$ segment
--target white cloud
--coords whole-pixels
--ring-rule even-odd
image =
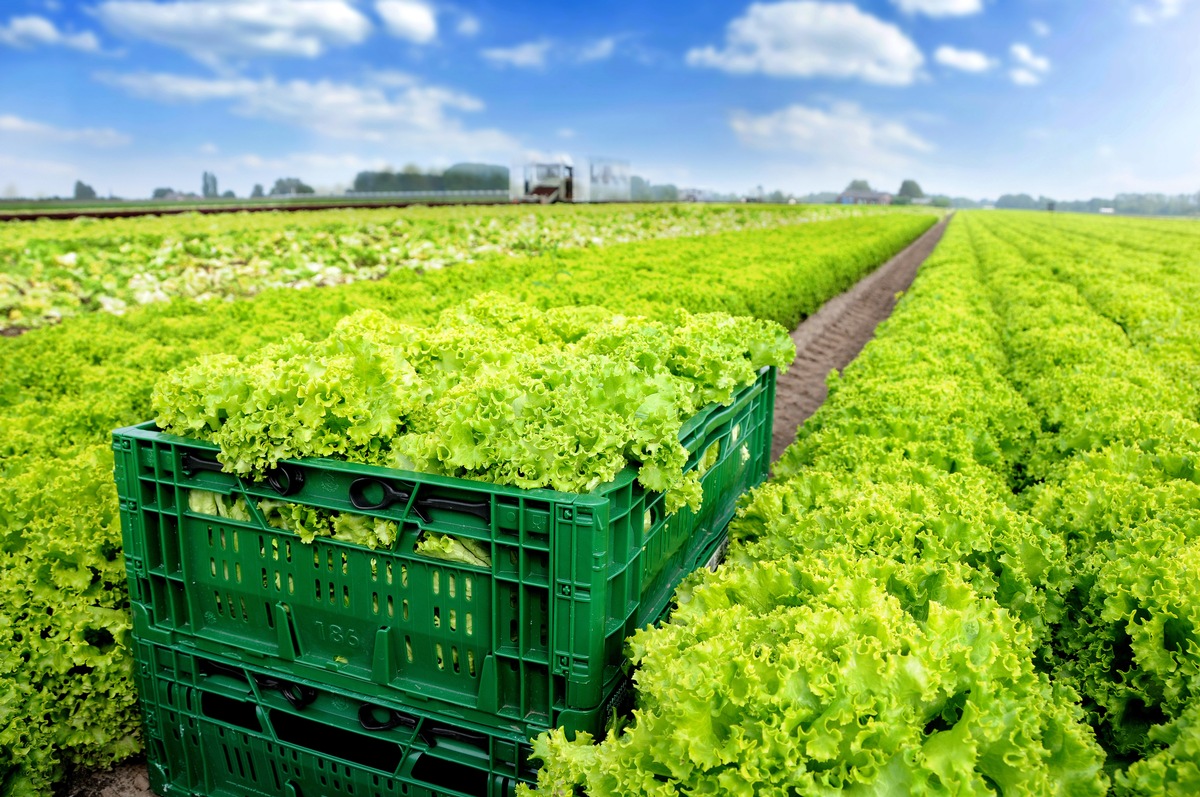
[[[410,86],[417,85],[420,81],[414,76],[408,73],[395,70],[379,70],[366,73],[370,83],[374,85],[393,88],[405,88]]]
[[[574,129],[567,127],[557,129],[557,134],[560,138],[567,139],[572,139],[576,137],[576,132]]]
[[[854,168],[893,168],[910,162],[912,156],[933,151],[933,146],[900,122],[885,120],[869,114],[853,103],[837,103],[826,109],[795,104],[766,115],[756,116],[744,111],[734,112],[731,121],[731,127],[742,143],[756,149],[800,152],[810,156],[827,166]]]
[[[562,65],[584,64],[606,60],[614,56],[625,35],[603,37],[587,41],[570,43],[548,38],[544,38],[508,47],[484,49],[480,54],[494,66],[530,69],[543,69],[552,62]]]
[[[201,145],[198,150],[203,155],[217,155],[220,149],[215,144],[208,142]]]
[[[1015,43],[1010,49],[1012,57],[1021,65],[1035,72],[1041,73],[1049,71],[1051,67],[1049,59],[1043,56],[1036,55],[1027,45],[1020,43]]]
[[[1041,76],[1038,74],[1028,69],[1018,67],[1010,70],[1010,77],[1014,84],[1021,86],[1035,86],[1041,84]]]
[[[65,129],[11,115],[0,115],[0,133],[12,133],[30,135],[45,140],[73,143],[84,143],[99,147],[111,147],[124,145],[130,143],[130,137],[111,128],[95,128]]]
[[[980,51],[962,50],[949,46],[941,46],[934,52],[934,59],[939,63],[957,70],[974,73],[981,73],[989,70],[996,65],[996,61]]]
[[[102,74],[97,76],[100,82],[121,88],[136,96],[167,102],[195,102],[222,99],[237,99],[253,95],[263,87],[263,82],[245,78],[211,78],[147,72],[122,75]]]
[[[1010,72],[1010,77],[1016,85],[1027,86],[1032,86],[1040,84],[1043,78],[1051,69],[1051,63],[1048,58],[1035,54],[1030,47],[1022,43],[1014,43],[1010,49],[1010,53],[1016,65]]]
[[[611,36],[598,39],[583,46],[578,53],[578,60],[582,62],[589,62],[603,60],[607,59],[612,56],[615,51],[617,43],[617,38]]]
[[[863,12],[852,4],[797,1],[771,4],[752,4],[743,15],[728,24],[724,48],[719,49],[709,46],[690,50],[685,59],[690,66],[715,68],[737,74],[761,73],[777,77],[825,77],[857,78],[883,85],[908,85],[914,81],[924,59],[919,49],[898,27]]]
[[[1146,4],[1135,6],[1133,10],[1133,20],[1139,24],[1149,25],[1178,16],[1188,0],[1152,0]]]
[[[96,53],[100,51],[100,42],[93,32],[68,33],[59,30],[51,20],[35,15],[12,17],[6,25],[0,25],[0,44],[23,48],[32,47],[38,45],[61,46],[85,52]]]
[[[544,68],[548,55],[553,44],[550,39],[542,39],[504,48],[490,48],[482,51],[482,56],[496,66],[508,66],[518,68],[539,69]]]
[[[899,7],[901,11],[907,14],[922,14],[932,17],[965,16],[981,12],[984,6],[983,0],[891,0],[893,4]]]
[[[204,78],[158,73],[140,73],[98,76],[102,82],[123,89],[136,96],[164,102],[230,101],[233,113],[309,130],[328,137],[437,148],[459,152],[509,152],[518,146],[509,135],[494,129],[466,130],[456,112],[476,112],[483,109],[483,102],[467,94],[440,87],[427,85],[403,73],[383,72],[360,84],[322,80],[318,81],[233,78]]]
[[[371,32],[371,22],[347,0],[179,0],[175,2],[157,3],[144,0],[106,0],[94,9],[94,14],[114,32],[181,50],[201,62],[213,65],[232,59],[243,59],[256,56],[286,56],[316,58],[329,47],[359,44]]]
[[[1030,23],[1030,27],[1034,34],[1040,37],[1046,37],[1050,35],[1052,31],[1049,25],[1045,22],[1039,19],[1033,19]]]
[[[468,13],[462,13],[456,26],[457,33],[463,36],[470,37],[477,35],[481,28],[481,24],[478,18]]]
[[[421,44],[429,43],[437,37],[437,23],[434,9],[429,5],[419,0],[379,0],[375,6],[387,29],[393,36]]]

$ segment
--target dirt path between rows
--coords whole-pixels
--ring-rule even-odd
[[[831,370],[843,368],[851,362],[874,335],[875,327],[891,314],[898,294],[908,288],[922,263],[938,243],[948,222],[947,216],[900,253],[844,293],[826,302],[819,311],[800,324],[792,334],[798,353],[794,364],[778,382],[771,458],[776,460],[794,439],[796,430],[824,401],[827,394],[826,377]],[[57,797],[155,797],[149,788],[145,764],[136,760],[107,771],[82,773],[64,782],[56,791]]]
[[[874,334],[877,325],[891,314],[899,294],[910,286],[920,266],[940,241],[951,216],[947,216],[901,252],[844,293],[828,301],[814,314],[801,323],[791,334],[797,349],[797,357],[790,369],[778,379],[772,445],[772,462],[794,441],[798,427],[820,407],[828,393],[826,378],[831,370],[841,370],[854,360]]]

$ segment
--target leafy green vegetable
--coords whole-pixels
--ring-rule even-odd
[[[594,797],[624,794],[939,794],[950,785],[955,793],[984,795],[1105,794],[1102,757],[1070,690],[1056,686],[1031,666],[1032,638],[1019,622],[993,602],[977,595],[951,566],[904,566],[883,559],[828,552],[805,557],[722,567],[715,575],[704,571],[680,589],[679,606],[668,626],[633,637],[634,660],[641,664],[636,724],[597,747],[584,735],[568,743],[561,731],[539,738],[534,753],[545,761],[537,793],[568,794],[577,785]]]
[[[1166,725],[1153,728],[1149,731],[1149,737],[1159,749],[1134,764],[1126,771],[1117,775],[1113,794],[1117,797],[1183,797],[1200,793],[1200,701],[1186,708],[1176,720]]]
[[[239,497],[231,499],[226,496],[208,491],[194,489],[188,491],[188,500],[189,508],[192,512],[247,522],[252,520],[246,506],[245,498]]]
[[[770,322],[711,313],[693,316],[679,310],[671,323],[618,315],[604,317],[584,307],[596,326],[573,342],[559,337],[553,315],[496,294],[485,294],[444,312],[434,327],[411,327],[373,311],[362,311],[340,322],[328,338],[316,343],[297,336],[247,357],[208,357],[161,380],[152,399],[161,429],[212,441],[222,448],[218,458],[232,472],[258,476],[284,458],[321,456],[523,486],[585,493],[611,480],[630,463],[639,469],[639,481],[648,489],[665,493],[668,513],[687,505],[698,511],[702,498],[697,472],[683,473],[690,454],[679,441],[682,423],[704,405],[731,401],[734,391],[753,382],[759,368],[786,365],[794,358],[794,345],[784,329]],[[317,524],[293,511],[291,521],[306,540],[322,533]]]
[[[302,542],[310,544],[318,537],[331,537],[339,540],[372,548],[393,546],[398,534],[398,525],[393,521],[351,513],[339,513],[295,503],[263,499],[256,503],[265,521],[273,527],[293,532],[299,536]]]
[[[492,562],[490,552],[487,547],[469,538],[433,533],[425,533],[419,540],[415,548],[416,552],[433,558],[472,565],[490,569]]]

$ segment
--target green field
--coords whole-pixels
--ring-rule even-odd
[[[151,391],[162,373],[206,353],[246,354],[296,333],[324,336],[342,316],[369,307],[410,323],[429,323],[440,310],[487,290],[499,291],[541,307],[596,304],[619,312],[669,318],[678,306],[697,312],[720,310],[774,320],[789,327],[908,243],[936,220],[930,214],[878,214],[819,222],[618,245],[567,248],[532,257],[495,257],[440,270],[401,269],[386,278],[306,291],[271,289],[251,300],[229,302],[159,301],[120,315],[93,313],[1,342],[6,362],[0,390],[0,452],[6,490],[0,510],[0,537],[4,542],[0,589],[8,623],[0,627],[0,680],[13,721],[0,730],[0,760],[20,761],[6,776],[9,783],[42,789],[69,765],[105,765],[139,750],[137,701],[130,677],[129,623],[109,438],[112,429],[151,418]],[[623,224],[628,210],[553,209],[539,229],[552,238],[555,218],[595,218],[600,224]],[[463,210],[421,212],[441,229],[462,223]],[[109,225],[136,236],[138,223],[121,221],[88,224],[85,231]],[[639,225],[652,227],[655,219],[635,217],[632,229],[621,228],[620,237],[639,238]],[[146,236],[158,235],[175,220],[150,222]],[[756,209],[744,213],[750,223],[759,218]]]
[[[637,673],[637,718],[598,744],[557,734],[538,740],[543,794],[775,794],[1184,795],[1200,790],[1200,224],[1027,213],[959,213],[913,285],[858,359],[832,381],[830,396],[739,514],[727,563],[686,581],[671,621],[631,638]],[[9,325],[43,326],[0,342],[0,602],[0,792],[47,795],[67,771],[121,761],[141,750],[109,432],[152,417],[151,393],[164,374],[210,353],[251,357],[294,334],[323,339],[343,317],[367,308],[414,327],[433,326],[443,310],[490,291],[545,309],[586,306],[673,324],[678,310],[752,316],[790,328],[914,240],[939,218],[931,213],[887,211],[841,216],[808,208],[610,208],[404,210],[0,226],[7,284],[19,300],[39,289],[58,313],[8,300]],[[148,273],[173,286],[160,298],[107,312],[98,296],[130,296]],[[356,278],[302,286],[304,262],[314,258]],[[185,289],[216,265],[238,273],[208,293]],[[251,274],[237,270],[257,256],[266,262]]]
[[[47,220],[0,223],[0,331],[50,325],[70,316],[95,312],[122,314],[132,307],[183,297],[204,301],[243,298],[270,288],[327,286],[376,279],[401,269],[428,270],[464,262],[663,237],[677,237],[743,229],[768,228],[873,211],[822,205],[785,207],[692,205],[558,206],[534,209],[527,206],[329,210],[306,213],[273,213],[170,216],[106,220],[82,218],[69,221]]]
[[[1200,366],[1200,226],[1186,223],[1115,221],[1039,214],[961,214],[877,338],[845,373],[732,528],[738,541],[720,572],[693,577],[670,624],[634,638],[641,712],[634,726],[596,746],[547,739],[543,794],[583,784],[588,794],[693,793],[737,783],[730,793],[1078,794],[1191,795],[1200,785],[1200,490],[1197,370]]]

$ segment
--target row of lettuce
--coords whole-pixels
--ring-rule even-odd
[[[440,313],[486,291],[496,291],[539,308],[592,305],[671,323],[680,309],[757,317],[790,327],[912,241],[937,220],[930,214],[883,214],[811,224],[557,252],[536,257],[495,260],[421,274],[405,269],[377,282],[361,282],[314,291],[270,290],[249,301],[210,303],[179,301],[149,305],[121,316],[94,314],[0,342],[5,364],[0,379],[0,585],[0,793],[43,794],[71,768],[105,766],[137,752],[141,745],[127,639],[129,622],[109,437],[112,429],[152,417],[151,391],[164,373],[204,355],[249,356],[301,333],[312,339],[328,336],[342,318],[362,310],[379,310],[398,323],[432,325]]]
[[[671,623],[633,638],[639,695],[635,722],[599,743],[552,734],[537,740],[543,766],[537,794],[570,794],[581,785],[588,795],[773,794],[1186,795],[1200,793],[1200,398],[1200,279],[1195,272],[1200,230],[1187,225],[1112,225],[1103,221],[971,214],[956,220],[898,309],[856,363],[832,383],[831,395],[735,521],[730,559],[716,574],[699,573],[683,586]]]
[[[0,328],[24,329],[61,321],[65,317],[96,311],[121,314],[133,307],[183,296],[201,301],[237,299],[275,287],[307,288],[376,279],[400,269],[429,270],[464,262],[632,241],[774,227],[868,212],[834,206],[791,207],[680,205],[562,206],[534,209],[518,207],[339,210],[296,213],[231,214],[107,220],[44,221],[4,224],[0,229]]]

